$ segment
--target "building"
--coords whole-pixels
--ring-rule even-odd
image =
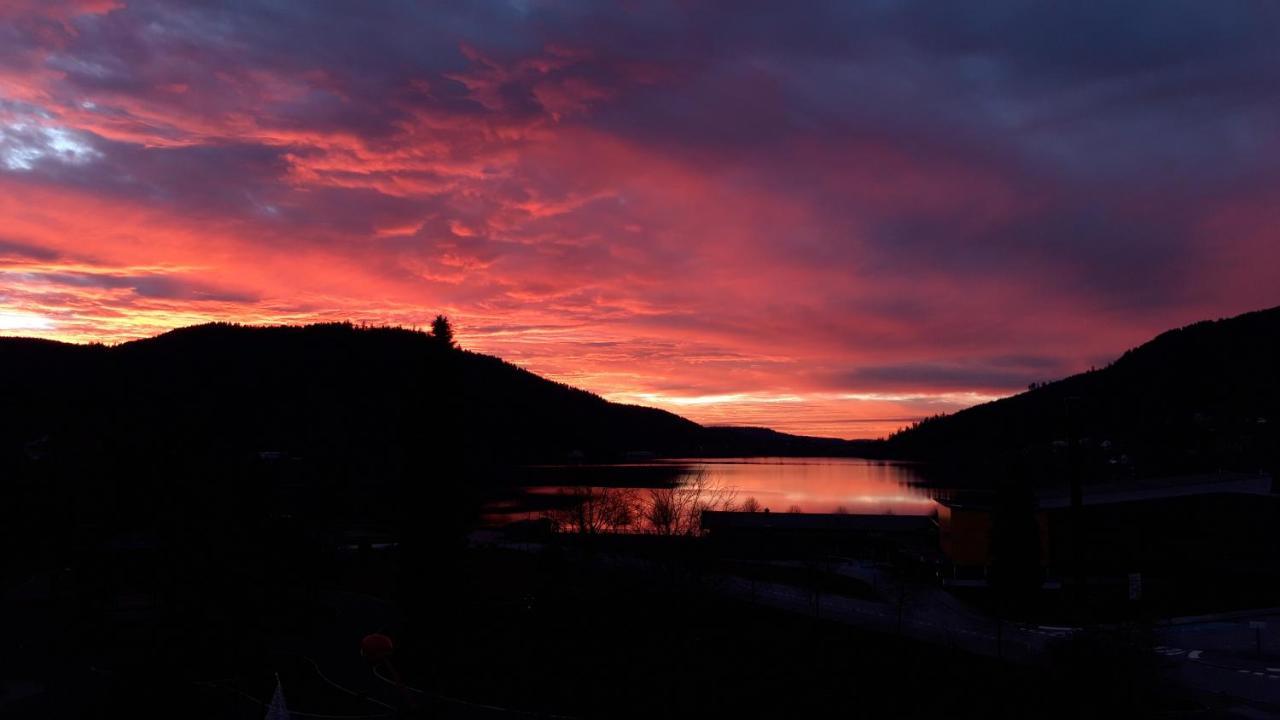
[[[1227,575],[1265,577],[1276,573],[1280,547],[1275,530],[1280,522],[1280,497],[1272,492],[1272,478],[1265,474],[1220,474],[1153,479],[1123,484],[1084,486],[1079,518],[1073,518],[1069,494],[1061,492],[1039,494],[1034,511],[1039,532],[1041,563],[1050,579],[1078,575],[1090,578],[1115,578],[1137,573],[1166,578],[1207,578]],[[992,495],[961,495],[938,501],[939,546],[948,561],[950,580],[982,581],[991,565]],[[1079,525],[1078,539],[1074,537],[1073,525]],[[1079,568],[1072,560],[1080,557]]]

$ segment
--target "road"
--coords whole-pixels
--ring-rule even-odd
[[[1155,633],[1157,640],[1156,652],[1174,661],[1180,680],[1188,686],[1206,693],[1223,694],[1246,701],[1252,706],[1280,716],[1280,613],[1265,611],[1254,614],[1236,614],[1229,618],[1207,618],[1176,621],[1157,627]],[[1250,623],[1265,623],[1265,628],[1258,632]],[[1261,634],[1261,654],[1258,648]]]
[[[976,654],[1027,663],[1043,662],[1053,644],[1076,632],[1077,628],[1049,627],[999,621],[963,603],[937,584],[924,583],[901,584],[872,564],[845,560],[823,564],[821,569],[858,579],[875,589],[883,602],[819,593],[793,585],[766,582],[728,574],[711,575],[710,586],[727,597],[801,614],[811,615],[878,632],[891,633]],[[1199,692],[1242,703],[1251,717],[1280,717],[1280,609],[1168,621],[1154,626],[1154,652],[1163,657],[1166,670],[1176,681]],[[596,555],[593,562],[653,573],[651,563],[631,557]],[[536,553],[543,547],[537,543],[507,543],[486,538],[486,545]],[[1262,640],[1263,654],[1259,656],[1251,622],[1266,622]],[[796,567],[801,563],[780,563]]]
[[[814,616],[880,632],[897,634],[917,640],[959,649],[975,654],[1030,662],[1041,656],[1052,639],[1064,637],[1069,631],[1000,622],[967,609],[941,590],[935,592],[927,586],[912,586],[904,592],[895,584],[884,581],[879,586],[887,602],[876,602],[837,595],[817,593],[795,586],[755,581],[733,576],[719,575],[713,578],[713,587],[734,598],[771,607]]]
[[[876,589],[885,602],[868,601],[838,595],[816,594],[805,588],[723,575],[715,577],[714,585],[724,594],[742,600],[958,649],[975,654],[1023,662],[1040,662],[1055,641],[1079,631],[1075,628],[1060,628],[1000,622],[960,602],[940,587],[923,583],[903,585],[870,564],[848,561],[824,566],[825,570],[859,579]],[[1256,711],[1259,716],[1280,716],[1280,612],[1264,611],[1221,617],[1190,618],[1162,623],[1153,628],[1154,652],[1164,658],[1167,669],[1179,682],[1200,692],[1234,698]],[[1262,655],[1258,655],[1257,631],[1249,623],[1262,622]]]

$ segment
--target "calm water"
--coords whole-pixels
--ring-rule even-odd
[[[547,466],[531,469],[522,482],[524,490],[520,498],[508,500],[498,512],[527,517],[563,502],[566,490],[573,488],[643,488],[680,487],[700,474],[709,485],[731,492],[734,504],[740,506],[751,497],[762,511],[786,512],[794,508],[811,513],[847,512],[857,514],[888,513],[918,515],[932,514],[935,506],[917,468],[913,464],[850,458],[694,458],[608,466]]]
[[[685,461],[692,470],[704,472],[715,482],[735,491],[739,504],[750,497],[773,512],[783,512],[795,506],[806,512],[835,512],[841,509],[858,514],[886,513],[909,514],[930,514],[935,505],[921,484],[922,479],[914,465],[852,458],[733,458],[727,459],[696,459]]]

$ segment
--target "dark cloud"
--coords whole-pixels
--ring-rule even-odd
[[[260,299],[256,295],[212,286],[200,281],[169,275],[146,275],[132,276],[95,273],[57,272],[30,273],[25,278],[27,282],[38,282],[54,286],[66,286],[74,288],[94,288],[108,290],[128,290],[140,298],[197,301],[207,301],[225,303],[251,303]]]
[[[0,260],[41,261],[50,261],[58,259],[61,255],[57,251],[39,246],[8,240],[0,237]]]
[[[829,376],[826,381],[834,387],[849,392],[922,391],[973,391],[1007,393],[1023,390],[1030,384],[1057,380],[1073,372],[1074,368],[1060,359],[1034,356],[1006,356],[957,363],[917,362],[862,367]]]

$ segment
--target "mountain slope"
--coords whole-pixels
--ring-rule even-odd
[[[608,402],[592,394],[541,378],[493,357],[441,347],[425,334],[395,329],[363,329],[344,324],[301,327],[254,328],[215,324],[183,329],[116,347],[70,345],[25,339],[0,339],[0,400],[9,411],[0,422],[6,451],[15,452],[15,443],[71,443],[97,447],[105,438],[120,446],[157,451],[179,447],[185,452],[284,450],[298,455],[336,452],[375,453],[390,443],[434,453],[467,453],[488,461],[561,459],[575,449],[605,460],[635,448],[689,453],[697,449],[701,426],[665,411]]]
[[[1275,471],[1280,423],[1280,307],[1221,320],[1201,322],[1167,332],[1125,354],[1109,366],[1063,379],[1024,393],[923,422],[888,439],[886,451],[904,457],[977,464],[1014,456],[1039,458],[1052,465],[1054,455],[1062,456],[1073,437],[1078,440],[1074,461],[1119,474],[1152,475],[1225,469]]]
[[[841,454],[852,446],[839,440],[795,436],[754,428],[706,428],[664,410],[609,402],[591,393],[542,378],[492,356],[442,347],[426,334],[391,328],[361,328],[346,324],[262,328],[209,323],[114,347],[74,345],[26,338],[0,338],[0,403],[8,412],[0,414],[0,458],[36,453],[136,455],[253,453],[269,450],[310,457],[372,457],[403,452],[431,453],[471,464],[562,461],[571,457],[597,461],[619,460],[632,450],[670,456],[757,454]]]

